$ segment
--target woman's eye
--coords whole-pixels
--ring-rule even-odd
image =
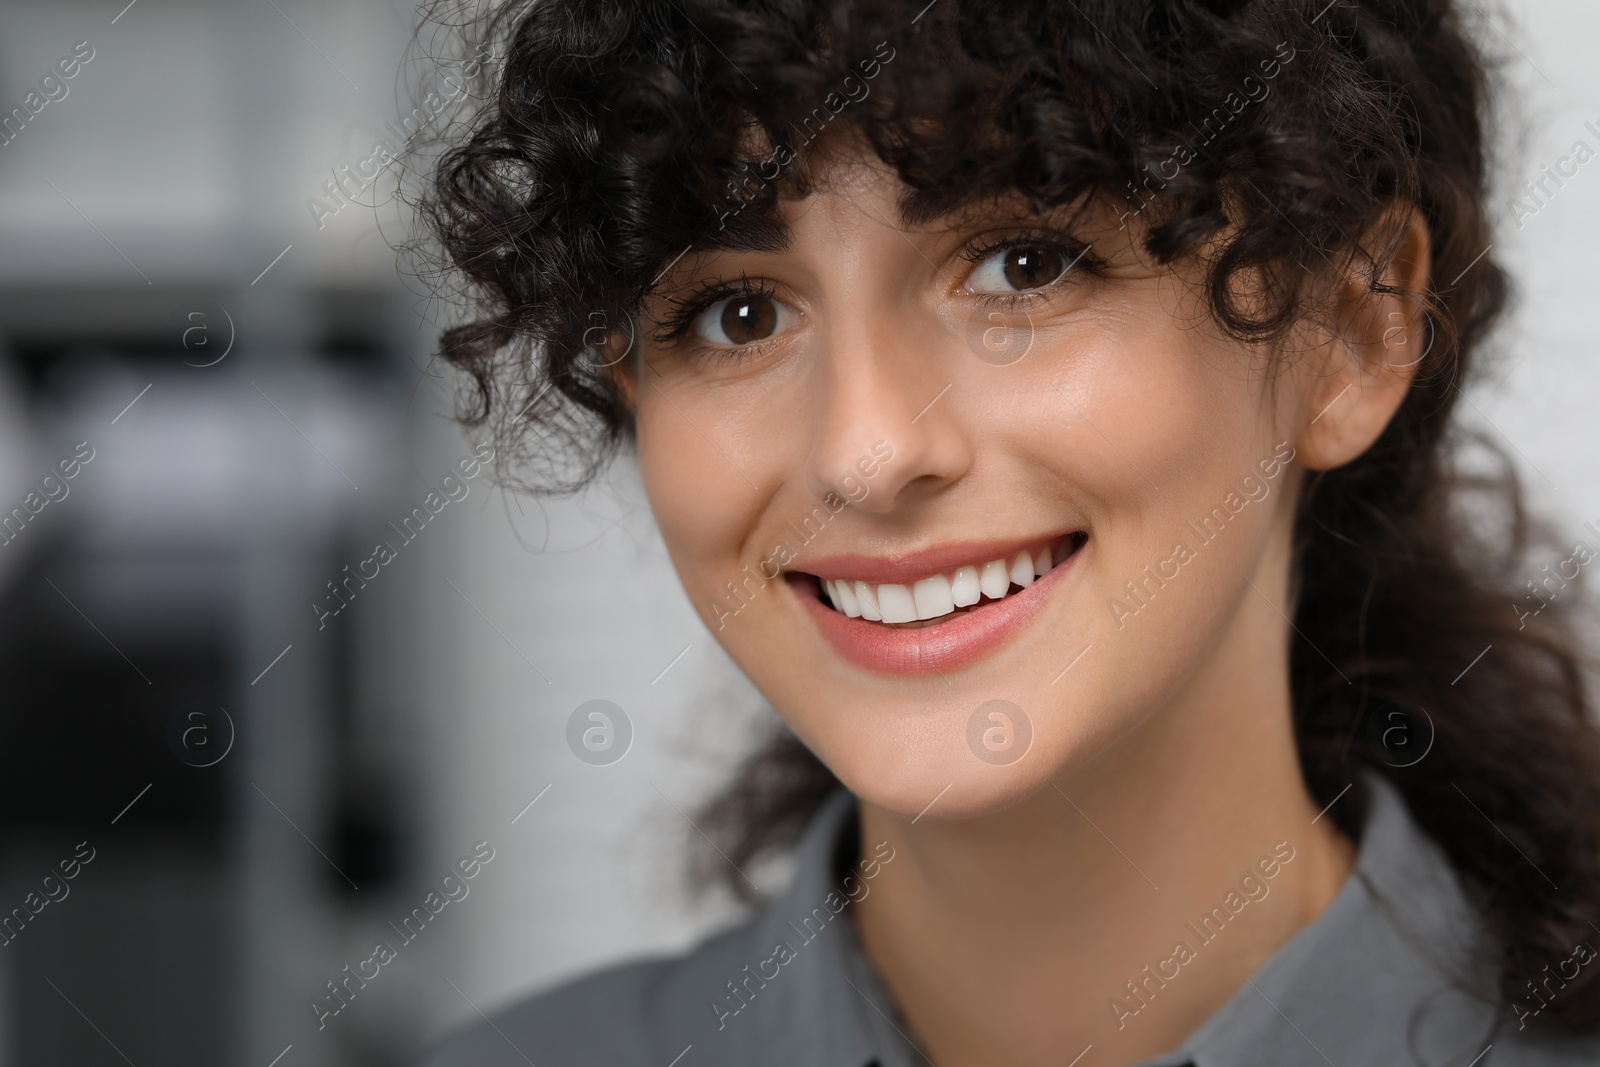
[[[771,297],[761,294],[745,294],[724,299],[710,306],[697,317],[694,330],[697,337],[712,344],[731,346],[742,346],[759,342],[786,330],[792,325],[794,314],[790,308]]]
[[[1041,288],[1060,278],[1070,264],[1060,251],[1045,247],[1016,246],[994,252],[980,261],[970,277],[967,288],[976,293],[997,293],[1018,292]]]

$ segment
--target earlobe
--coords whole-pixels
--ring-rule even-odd
[[[626,406],[631,410],[636,410],[638,375],[645,361],[644,356],[631,333],[625,334],[618,330],[612,330],[594,351],[600,368],[608,375]]]
[[[1430,233],[1418,207],[1396,203],[1368,232],[1338,286],[1335,311],[1337,330],[1319,331],[1319,347],[1298,365],[1304,376],[1300,393],[1296,447],[1302,465],[1315,470],[1333,469],[1351,462],[1368,450],[1395,416],[1432,349],[1436,331],[1426,307],[1430,289]]]
[[[637,412],[637,398],[639,369],[644,363],[643,354],[635,352],[633,359],[624,358],[608,365],[606,371],[626,407],[632,412]]]

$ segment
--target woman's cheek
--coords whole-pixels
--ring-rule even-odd
[[[641,477],[655,518],[678,575],[697,611],[718,638],[727,637],[736,617],[757,616],[777,598],[760,596],[774,569],[761,566],[771,547],[758,543],[764,511],[785,482],[784,444],[779,435],[754,431],[764,421],[751,396],[729,397],[724,390],[681,384],[668,395],[648,387],[637,408],[638,459]]]
[[[674,564],[692,597],[701,609],[714,572],[737,557],[742,516],[748,509],[752,490],[689,421],[691,417],[662,398],[646,396],[640,404],[637,425],[639,469],[650,505]]]

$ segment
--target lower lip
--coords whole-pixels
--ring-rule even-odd
[[[1044,607],[1054,588],[1062,582],[1082,551],[1082,547],[1024,589],[966,612],[956,613],[924,627],[904,629],[842,614],[823,604],[812,578],[790,584],[833,647],[847,660],[866,669],[886,674],[905,675],[957,669],[996,649],[1025,628]]]

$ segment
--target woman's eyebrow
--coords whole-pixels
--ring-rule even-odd
[[[907,190],[897,203],[895,224],[908,233],[920,231],[935,236],[946,236],[955,231],[982,225],[1034,225],[1066,228],[1083,223],[1093,203],[1086,197],[1068,204],[1037,209],[1018,193],[1001,193],[974,197],[956,206],[918,205],[915,190]],[[695,256],[708,257],[721,253],[747,252],[780,255],[792,249],[792,228],[782,212],[749,210],[736,206],[722,215],[719,226],[689,245],[661,268],[650,293],[670,292],[692,282],[672,283],[670,277],[683,261]]]
[[[920,210],[914,202],[903,203],[900,212],[905,228],[924,230],[931,233],[943,233],[979,225],[1037,225],[1067,228],[1082,224],[1091,213],[1092,201],[1082,198],[1067,204],[1038,208],[1017,194],[999,194],[977,198],[944,210]]]
[[[786,221],[771,217],[754,226],[738,227],[730,226],[716,230],[684,246],[672,257],[663,261],[656,269],[653,281],[646,286],[640,299],[642,303],[692,286],[705,275],[704,261],[719,254],[748,252],[779,255],[791,250],[792,234]]]
[[[744,219],[742,224],[730,212],[722,217],[721,225],[685,247],[679,258],[696,253],[707,254],[719,252],[754,252],[780,254],[789,251],[792,243],[792,232],[788,222],[776,213]],[[670,265],[662,271],[671,270]]]

